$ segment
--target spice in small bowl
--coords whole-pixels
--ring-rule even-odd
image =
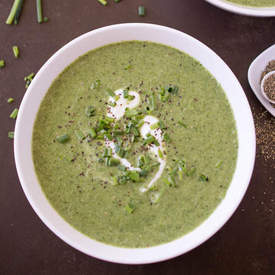
[[[272,72],[267,73],[262,80],[261,85],[261,91],[263,95],[270,103],[275,104],[275,71],[270,71]]]

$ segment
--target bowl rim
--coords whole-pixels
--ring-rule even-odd
[[[16,167],[22,188],[29,202],[36,213],[48,228],[60,238],[68,244],[80,251],[90,256],[106,261],[125,264],[147,264],[167,260],[178,256],[188,252],[201,244],[214,235],[229,219],[233,214],[239,205],[248,187],[254,166],[256,146],[255,131],[252,115],[247,99],[239,82],[233,73],[220,57],[204,44],[187,34],[169,27],[159,25],[143,23],[124,23],[103,27],[84,34],[74,39],[68,43],[51,56],[48,60],[40,69],[25,94],[20,106],[15,128],[14,149]],[[247,134],[249,138],[249,149],[247,158],[248,162],[244,178],[244,182],[239,188],[237,196],[230,199],[235,202],[230,204],[230,209],[225,211],[224,215],[217,221],[211,224],[211,230],[202,233],[199,239],[194,240],[183,250],[181,246],[171,252],[171,247],[175,249],[174,245],[182,244],[182,239],[188,239],[191,233],[192,234],[211,220],[213,213],[200,225],[189,233],[180,238],[165,244],[147,248],[124,248],[116,247],[98,242],[86,237],[71,226],[66,223],[76,235],[80,234],[86,241],[103,248],[116,253],[112,255],[106,255],[101,251],[84,248],[82,244],[80,245],[78,241],[73,240],[72,236],[68,237],[71,233],[61,231],[58,225],[52,223],[41,210],[36,198],[33,197],[33,191],[27,186],[28,176],[22,167],[24,158],[22,151],[22,144],[20,138],[24,133],[24,112],[26,112],[26,107],[35,91],[35,86],[37,86],[45,70],[49,67],[55,59],[62,55],[64,51],[91,36],[95,36],[109,31],[132,30],[133,28],[152,31],[166,32],[178,36],[198,45],[206,51],[222,65],[234,80],[236,86],[240,91],[240,101],[244,104],[243,115],[247,116],[247,122],[249,126],[249,130]],[[215,213],[223,204],[224,199],[213,212]],[[159,255],[155,252],[160,250],[167,252]],[[49,201],[47,201],[48,207],[53,209]],[[51,210],[57,215],[59,215],[55,210]],[[37,180],[36,184],[40,186]],[[111,44],[107,42],[105,45]],[[145,257],[149,255],[149,259]],[[229,187],[232,185],[232,180]],[[45,199],[45,194],[43,193]]]
[[[224,10],[238,14],[242,15],[258,17],[271,17],[275,16],[275,5],[271,7],[258,7],[246,6],[235,3],[229,2],[225,0],[204,0],[215,6]]]

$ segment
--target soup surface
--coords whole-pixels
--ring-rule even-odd
[[[181,51],[159,44],[139,41],[129,41],[105,46],[89,52],[79,58],[62,72],[52,84],[42,102],[35,123],[33,133],[33,159],[37,176],[44,192],[49,201],[59,214],[76,229],[95,240],[121,247],[146,247],[168,242],[184,235],[202,223],[214,210],[224,197],[235,169],[238,147],[235,123],[228,101],[222,88],[212,76],[200,63]]]
[[[226,0],[226,1],[242,5],[247,6],[262,7],[266,7],[275,6],[275,0]]]

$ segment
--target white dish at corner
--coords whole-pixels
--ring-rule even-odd
[[[108,261],[127,264],[144,264],[162,261],[184,254],[207,240],[225,224],[237,208],[247,190],[254,166],[255,154],[255,132],[253,120],[250,108],[242,88],[238,81],[228,66],[209,48],[197,40],[186,34],[176,30],[158,25],[146,24],[121,24],[106,27],[95,30],[80,36],[63,47],[58,51],[42,66],[26,92],[20,107],[16,123],[14,145],[16,167],[22,187],[26,196],[34,210],[43,222],[59,237],[73,247],[91,256]],[[108,44],[126,40],[142,40],[160,43],[174,47],[187,53],[196,59],[211,72],[224,89],[232,109],[236,124],[239,146],[236,167],[232,180],[225,197],[212,214],[199,226],[189,233],[178,239],[165,244],[147,248],[131,249],[112,246],[92,240],[75,229],[64,220],[60,216],[49,203],[42,190],[35,174],[31,148],[32,134],[35,118],[41,102],[52,82],[67,66],[80,56],[91,50]]]
[[[225,10],[228,11],[238,14],[249,16],[262,17],[271,17],[275,16],[275,7],[252,7],[235,4],[224,0],[205,0],[215,6]]]
[[[265,99],[263,95],[262,96],[260,81],[261,75],[267,65],[271,60],[275,60],[275,45],[273,45],[260,54],[251,64],[248,71],[248,80],[251,87],[254,93],[258,99],[267,110],[274,116],[275,116],[275,109],[267,99]]]

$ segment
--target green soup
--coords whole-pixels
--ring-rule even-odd
[[[207,219],[224,197],[235,169],[238,146],[235,123],[230,106],[223,90],[214,78],[200,63],[181,51],[159,44],[147,42],[130,41],[105,46],[89,52],[79,58],[62,72],[52,84],[42,102],[35,123],[33,133],[33,159],[37,176],[44,192],[49,201],[59,214],[76,229],[95,240],[121,247],[148,247],[171,241],[191,231]]]
[[[238,4],[240,5],[256,7],[266,7],[275,6],[275,0],[226,0],[226,1]]]

